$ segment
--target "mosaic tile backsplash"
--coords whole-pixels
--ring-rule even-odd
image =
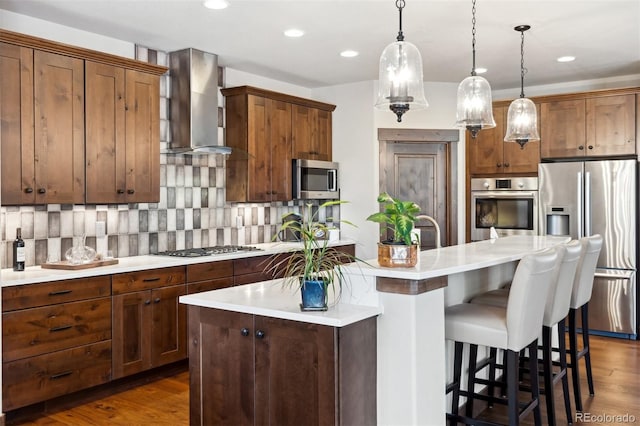
[[[271,241],[279,229],[282,215],[290,211],[300,212],[303,202],[244,204],[225,202],[225,157],[218,155],[184,155],[160,154],[160,202],[117,205],[65,205],[53,204],[38,206],[0,207],[0,236],[3,242],[0,266],[6,268],[12,265],[12,242],[16,236],[16,228],[21,228],[26,250],[26,266],[38,265],[50,261],[63,260],[65,251],[85,235],[87,245],[94,248],[105,247],[116,257],[136,256],[170,250],[226,244],[254,244]],[[166,74],[161,81],[160,142],[162,150],[170,139],[168,113],[170,106],[169,91],[170,77]],[[137,46],[137,58],[166,66],[169,60],[166,53]],[[329,218],[339,219],[339,206],[334,206],[320,212],[318,219],[324,221]],[[106,237],[96,237],[96,222],[104,222],[106,226]],[[219,72],[219,86],[223,87],[223,72]]]

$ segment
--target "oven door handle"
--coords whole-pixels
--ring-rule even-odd
[[[517,191],[517,193],[513,192],[485,192],[475,191],[472,195],[473,199],[492,198],[503,198],[516,199],[527,198],[525,199],[531,198],[535,198],[538,192],[529,192]]]

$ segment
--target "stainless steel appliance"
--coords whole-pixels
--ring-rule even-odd
[[[637,244],[637,160],[625,160],[543,163],[539,165],[540,193],[540,230],[542,235],[570,235],[573,239],[600,233],[604,241],[597,267],[592,296],[589,306],[589,326],[592,331],[624,337],[635,338],[637,334],[637,298],[636,294]]]
[[[293,195],[294,199],[339,199],[338,173],[338,163],[334,162],[300,159],[293,159],[292,170]]]
[[[193,257],[208,256],[240,252],[255,251],[262,251],[262,249],[252,246],[224,245],[218,245],[220,246],[215,246],[203,248],[194,248],[175,250],[161,252],[155,253],[156,255],[178,257]]]
[[[511,177],[509,178],[471,178],[471,240],[476,241],[489,239],[491,227],[495,229],[499,236],[514,235],[538,235],[538,177]]]

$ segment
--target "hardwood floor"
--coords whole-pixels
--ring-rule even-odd
[[[61,404],[47,413],[29,421],[11,421],[10,415],[6,425],[107,425],[111,426],[156,425],[189,425],[188,412],[189,397],[188,392],[188,372],[181,371],[176,374],[148,383],[140,383],[126,384],[120,392],[110,395],[88,392],[79,405],[77,395],[73,400]],[[632,341],[591,336],[593,370],[596,396],[589,398],[583,364],[581,361],[581,374],[585,415],[589,412],[590,421],[576,421],[574,425],[606,425],[630,423],[640,423],[640,341]],[[562,400],[561,385],[555,387],[558,425],[566,424]],[[486,409],[482,418],[505,422],[504,410],[500,405],[492,409]],[[628,414],[628,420],[617,421],[613,416],[623,416]],[[530,415],[522,424],[533,425],[533,419]],[[546,419],[543,400],[543,423],[546,424]]]

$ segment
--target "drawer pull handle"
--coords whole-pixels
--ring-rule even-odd
[[[57,296],[62,295],[69,294],[73,291],[71,290],[61,290],[59,291],[55,291],[49,292],[49,296]]]
[[[57,332],[67,330],[72,328],[72,325],[65,325],[61,326],[50,328],[50,332]]]
[[[50,377],[51,380],[54,380],[66,377],[71,375],[72,373],[73,375],[73,371],[66,371],[64,372],[52,375]]]
[[[147,278],[143,279],[143,282],[151,282],[158,281],[161,279],[158,277],[154,278]]]
[[[146,305],[150,305],[151,303],[151,301],[149,300],[145,300],[144,303]]]

